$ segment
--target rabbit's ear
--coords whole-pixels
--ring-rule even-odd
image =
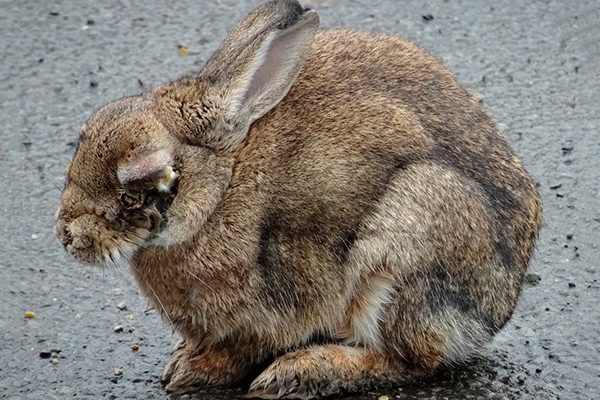
[[[283,0],[275,0],[265,4],[250,14],[238,24],[208,61],[199,77],[211,82],[210,93],[218,98],[225,111],[225,120],[235,126],[245,126],[243,130],[236,129],[235,134],[245,135],[250,124],[274,107],[287,93],[296,78],[305,59],[319,24],[318,14],[314,11],[303,9],[297,1]]]
[[[117,177],[121,185],[127,188],[131,188],[140,190],[143,189],[155,188],[162,192],[168,192],[170,191],[178,176],[177,172],[173,168],[173,159],[169,152],[163,150],[140,155],[131,160],[127,160],[119,165],[117,171]]]

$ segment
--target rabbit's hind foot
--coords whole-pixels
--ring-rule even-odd
[[[340,393],[354,392],[370,388],[384,386],[406,380],[405,369],[401,365],[389,363],[383,356],[374,353],[364,348],[339,345],[326,345],[310,347],[285,354],[276,359],[270,366],[257,377],[251,385],[246,398],[276,399],[283,398],[308,399],[324,397]]]

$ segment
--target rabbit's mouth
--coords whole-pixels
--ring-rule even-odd
[[[87,264],[108,266],[106,265],[117,264],[122,260],[129,260],[136,251],[145,247],[148,241],[156,234],[151,228],[158,232],[158,217],[156,210],[154,216],[149,215],[148,220],[154,219],[153,225],[133,226],[126,230],[120,230],[111,225],[109,221],[102,217],[94,214],[84,214],[67,224],[59,221],[56,226],[56,233],[67,252],[78,260]]]

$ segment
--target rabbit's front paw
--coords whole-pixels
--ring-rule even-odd
[[[161,377],[161,382],[170,394],[181,394],[204,388],[230,385],[243,377],[247,371],[247,364],[231,357],[230,353],[224,350],[205,350],[188,345],[183,340],[178,343],[173,352],[172,357]]]

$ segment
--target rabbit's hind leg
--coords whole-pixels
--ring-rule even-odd
[[[369,388],[386,386],[395,383],[399,383],[409,378],[405,371],[402,363],[391,363],[382,355],[365,348],[331,344],[322,346],[313,346],[285,354],[276,359],[270,366],[257,377],[251,385],[248,394],[243,397],[269,399],[284,398],[307,399],[324,397],[340,393],[349,393],[364,390]]]
[[[490,310],[480,304],[491,299],[480,298],[465,285],[454,284],[450,277],[441,277],[440,266],[406,275],[398,285],[380,326],[381,337],[386,339],[382,343],[386,355],[394,354],[407,361],[409,365],[426,373],[434,372],[441,365],[453,365],[463,363],[473,357],[478,356],[500,327],[490,316]]]

